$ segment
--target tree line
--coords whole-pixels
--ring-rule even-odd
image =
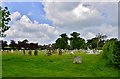
[[[3,41],[2,39],[1,43],[2,41],[2,49],[5,50],[10,49],[17,50],[15,49],[20,50],[24,49],[28,50],[30,49],[32,50],[39,49],[43,50],[44,49],[66,49],[70,50],[79,49],[77,50],[82,49],[88,49],[86,48],[95,49],[102,49],[102,48],[104,45],[108,40],[106,40],[104,39],[108,37],[105,35],[100,34],[100,33],[95,37],[91,39],[89,39],[86,41],[84,41],[86,40],[80,37],[80,33],[76,32],[74,32],[70,34],[71,36],[72,37],[67,37],[69,36],[65,33],[61,34],[59,38],[56,39],[55,43],[46,45],[40,45],[37,43],[29,43],[29,42],[26,38],[25,40],[16,42],[17,41],[11,40],[11,41],[9,45],[8,46],[7,41]],[[114,39],[116,39],[115,37]]]

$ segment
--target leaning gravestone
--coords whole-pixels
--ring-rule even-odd
[[[31,57],[32,54],[32,51],[30,49],[28,53]]]
[[[37,54],[38,56],[38,51],[36,49],[34,52],[35,57]]]
[[[73,62],[73,63],[78,64],[82,63],[82,58],[78,56],[75,56]]]

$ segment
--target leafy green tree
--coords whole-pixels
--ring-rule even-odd
[[[30,42],[26,39],[21,42],[21,47],[23,47],[25,49],[29,48],[28,47],[28,42]]]
[[[17,43],[13,40],[12,39],[9,45],[12,49],[16,49],[17,47]]]
[[[84,39],[79,37],[80,33],[75,32],[71,33],[72,38],[71,36],[70,40],[70,44],[72,49],[80,49],[81,47],[81,49],[85,48],[85,40]]]
[[[99,49],[97,48],[102,49],[103,45],[105,44],[105,40],[103,39],[107,38],[107,36],[99,33],[97,36],[91,39],[87,40],[87,44],[89,48],[94,49]]]
[[[96,49],[97,47],[98,38],[94,38],[87,40],[87,47],[89,47],[91,49]]]
[[[3,41],[2,39],[2,49],[3,49],[8,46],[7,41]]]
[[[7,7],[6,7],[3,9],[0,5],[0,37],[5,37],[7,35],[3,33],[5,33],[5,31],[6,31],[11,27],[9,26],[8,25],[9,21],[11,20],[9,16],[10,14],[10,12],[9,12]]]
[[[67,49],[68,47],[68,37],[65,32],[64,34],[59,35],[62,36],[56,40],[55,47],[58,48],[63,49]]]
[[[97,49],[99,47],[103,47],[104,43],[105,40],[103,39],[107,38],[107,36],[100,33],[95,37],[98,39],[97,42]]]

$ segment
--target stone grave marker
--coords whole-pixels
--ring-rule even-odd
[[[50,50],[49,49],[47,53],[46,52],[47,56],[53,55],[52,54]]]
[[[25,55],[25,49],[23,49],[23,55]]]
[[[36,50],[34,50],[34,55],[37,56],[38,55],[38,51]]]
[[[31,57],[32,54],[32,51],[30,49],[28,53]]]
[[[73,63],[77,64],[81,64],[82,62],[82,58],[78,56],[75,56],[73,62]]]
[[[73,55],[74,53],[74,51],[72,51],[71,50],[70,55]]]
[[[63,50],[59,49],[59,55],[62,55],[62,51]]]
[[[12,48],[11,53],[13,53],[14,52]]]

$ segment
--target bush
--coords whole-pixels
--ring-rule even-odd
[[[103,58],[107,59],[107,64],[111,64],[115,66],[116,68],[120,68],[120,41],[110,41],[106,43],[103,47]]]
[[[115,67],[120,69],[120,41],[118,41],[114,43],[114,49],[113,53],[114,55],[114,59],[113,63]]]

